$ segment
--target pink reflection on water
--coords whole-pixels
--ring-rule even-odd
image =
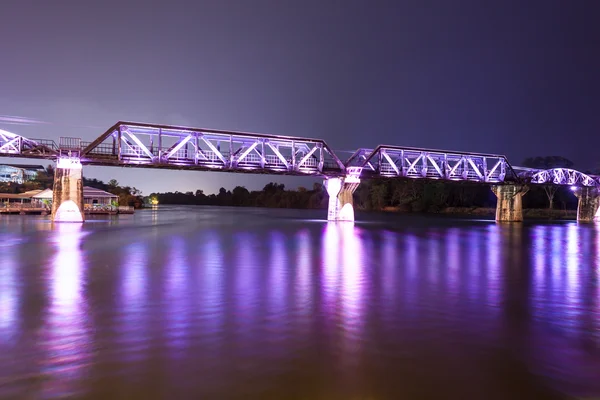
[[[486,289],[481,277],[485,276],[482,270],[487,267],[484,264],[485,260],[481,258],[482,245],[483,247],[482,238],[484,236],[481,230],[477,229],[471,229],[466,234],[466,242],[465,244],[467,255],[463,261],[468,272],[462,276],[462,279],[466,281],[461,283],[466,289],[466,294],[469,300],[476,302],[482,301],[484,296],[484,292]]]
[[[122,288],[120,293],[123,297],[124,305],[128,307],[141,305],[144,301],[143,297],[145,293],[148,278],[147,274],[148,258],[148,253],[150,250],[146,242],[137,242],[127,246],[124,250],[125,256],[123,266],[123,279],[121,280]]]
[[[358,229],[351,223],[347,223],[337,224],[341,234],[342,274],[342,295],[341,310],[346,332],[350,335],[345,338],[351,338],[349,345],[353,346],[359,346],[359,342],[363,327],[363,319],[365,306],[362,301],[362,293],[364,289],[363,285],[365,281],[365,273],[366,265],[362,264],[363,259],[362,242],[363,238],[359,237]]]
[[[427,280],[431,288],[433,288],[440,283],[440,273],[442,273],[442,267],[440,264],[440,238],[436,232],[429,232],[428,238],[426,246],[427,250],[426,264],[422,266],[427,277]]]
[[[235,315],[236,319],[236,333],[240,333],[244,335],[252,335],[251,328],[259,317],[260,307],[257,306],[260,300],[261,290],[265,287],[260,280],[259,273],[267,269],[261,268],[262,271],[255,269],[262,264],[256,260],[256,254],[262,252],[257,252],[258,243],[255,235],[247,232],[242,232],[235,235],[235,256],[232,261],[232,265],[225,267],[230,269],[233,274],[235,283],[233,296],[235,300],[235,308],[240,311]]]
[[[402,236],[405,246],[403,262],[403,268],[405,275],[404,280],[407,284],[402,294],[406,305],[406,310],[407,314],[414,313],[417,309],[418,285],[414,285],[418,280],[419,268],[418,261],[420,258],[418,252],[419,238],[412,234],[405,232]]]
[[[338,339],[343,351],[340,352],[341,364],[346,368],[356,368],[359,363],[359,355],[362,350],[364,325],[364,301],[363,296],[366,266],[362,263],[363,259],[361,239],[358,235],[358,229],[350,222],[338,223],[330,222],[325,227],[323,239],[324,243],[323,249],[325,253],[323,257],[324,280],[323,284],[326,300],[326,312],[330,319],[335,318],[341,335]]]
[[[17,272],[18,262],[16,259],[17,252],[8,250],[0,252],[0,339],[4,345],[12,340],[17,332],[17,323],[18,297],[16,273]]]
[[[294,289],[295,304],[294,308],[296,313],[300,315],[305,319],[309,318],[313,312],[312,279],[312,247],[308,230],[304,229],[296,233],[295,241],[298,247],[296,263],[295,290]],[[301,324],[300,329],[308,329],[308,324]]]
[[[148,345],[147,339],[148,313],[145,308],[148,303],[147,293],[149,248],[146,242],[134,242],[123,249],[124,259],[119,267],[121,274],[119,294],[121,301],[122,314],[120,318],[120,325],[119,333],[121,337],[121,344],[127,347],[129,351],[123,353],[121,357],[130,363],[145,358]]]
[[[581,263],[581,255],[582,250],[579,246],[580,241],[581,227],[575,224],[570,224],[566,230],[566,241],[565,264],[563,268],[566,269],[564,286],[565,288],[565,300],[570,318],[568,318],[569,325],[573,326],[577,324],[577,320],[580,316],[582,311],[579,306],[580,302],[581,290],[580,277],[584,270],[590,266]]]
[[[46,352],[46,357],[40,362],[45,373],[49,379],[44,380],[43,389],[47,395],[56,396],[67,396],[76,394],[76,382],[83,378],[86,374],[93,357],[92,341],[88,319],[86,299],[83,292],[83,275],[86,265],[80,246],[85,235],[81,224],[55,224],[53,240],[56,250],[55,256],[52,261],[50,278],[51,292],[51,300],[50,309],[46,320],[43,347]]]
[[[445,236],[446,240],[446,248],[445,263],[447,267],[447,280],[448,292],[452,294],[453,298],[458,293],[460,285],[460,271],[461,267],[460,240],[461,231],[457,228],[450,228]]]
[[[205,309],[202,322],[207,334],[214,334],[221,330],[225,311],[223,307],[224,289],[225,279],[224,274],[227,267],[220,235],[216,232],[208,232],[202,239],[201,243],[204,244],[199,248],[200,256],[195,267],[199,270],[198,279],[200,281],[198,293],[199,301],[196,307],[201,307]]]
[[[287,287],[286,271],[292,267],[288,261],[287,256],[287,252],[285,246],[285,236],[281,233],[277,231],[272,231],[269,236],[270,252],[270,257],[268,271],[268,294],[269,312],[271,319],[275,316],[281,318],[281,314],[286,307],[285,298],[287,291]]]
[[[330,222],[325,225],[323,233],[322,260],[323,260],[321,285],[323,299],[322,303],[325,308],[324,312],[328,314],[334,312],[336,305],[337,291],[340,279],[339,275],[339,271],[341,267],[339,258],[341,243],[338,227],[338,223],[334,222]]]
[[[191,325],[190,317],[192,312],[190,301],[192,297],[190,288],[191,282],[189,278],[190,270],[190,265],[186,248],[186,241],[180,236],[172,236],[168,242],[167,262],[163,300],[166,304],[165,310],[167,311],[165,332],[168,346],[175,358],[182,358],[186,356],[184,351],[189,344],[190,337],[188,331]]]
[[[383,288],[385,297],[388,301],[396,298],[398,287],[398,272],[399,264],[397,258],[397,250],[398,242],[396,233],[387,230],[383,232],[383,248],[381,261],[380,265],[382,270],[380,275],[381,281],[381,285]],[[366,249],[365,254],[372,254],[372,251]]]

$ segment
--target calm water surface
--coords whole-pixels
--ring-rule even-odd
[[[361,216],[364,222],[331,224],[321,220],[325,212],[175,207],[107,220],[95,219],[83,225],[54,225],[41,217],[0,216],[0,398],[185,399],[528,399],[563,398],[567,395],[589,398],[600,395],[600,227],[569,222],[497,225],[493,222],[384,215]]]

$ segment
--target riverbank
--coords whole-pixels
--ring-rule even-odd
[[[537,209],[523,209],[523,218],[528,219],[565,220],[574,220],[577,216],[577,210]],[[496,209],[492,207],[447,207],[437,212],[426,211],[425,214],[438,214],[462,216],[483,217],[495,217]],[[404,213],[409,214],[413,212],[405,210],[399,207],[386,207],[381,211],[395,213]]]
[[[523,217],[526,219],[538,219],[561,220],[567,220],[576,219],[577,215],[577,210],[535,209],[523,209]],[[442,214],[461,215],[483,217],[491,217],[495,216],[496,210],[495,208],[474,207],[448,207],[441,211]]]

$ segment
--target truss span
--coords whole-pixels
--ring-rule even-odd
[[[7,157],[43,158],[54,158],[57,154],[56,146],[53,141],[43,140],[37,140],[28,139],[22,136],[0,129],[0,156]]]
[[[599,182],[597,177],[593,177],[573,169],[561,168],[555,168],[553,169],[538,171],[532,174],[530,178],[530,182],[536,184],[551,184],[558,185],[581,186],[591,187],[594,186],[598,186],[600,182]]]
[[[346,163],[346,167],[362,167],[363,177],[388,177],[434,179],[461,181],[469,181],[489,183],[500,183],[510,180],[515,180],[516,176],[505,156],[489,154],[467,153],[394,146],[382,146],[373,149],[360,149],[349,158]]]
[[[173,126],[119,122],[93,142],[89,143],[82,142],[80,156],[82,164],[101,165],[110,165],[227,171],[295,175],[345,175],[345,166],[323,140],[317,139],[202,129]]]

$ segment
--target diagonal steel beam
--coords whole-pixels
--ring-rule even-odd
[[[146,155],[152,160],[155,159],[153,155],[147,147],[141,142],[137,136],[133,134],[126,129],[122,131],[127,134]]]
[[[18,136],[13,139],[8,141],[4,145],[0,146],[0,152],[12,153],[11,152],[11,151],[6,148],[12,148],[12,152],[17,153],[18,155],[19,151],[19,147],[18,145],[20,137],[19,138]],[[17,145],[14,144],[16,143]]]
[[[273,146],[269,141],[264,142],[267,144],[279,159],[280,159],[287,169],[289,169],[289,164],[287,161],[279,151],[278,149]]]
[[[502,161],[503,160],[498,160],[500,161],[497,161],[493,168],[490,170],[486,176],[486,181],[489,181],[496,170],[500,165]]]
[[[438,166],[436,161],[429,155],[427,155],[427,159],[432,165],[442,179],[443,178],[445,177],[440,167]]]
[[[418,162],[419,161],[421,160],[423,155],[422,154],[418,154],[420,155],[415,159],[413,163],[410,162],[407,157],[406,159],[409,165],[407,172],[408,175],[411,171],[412,169],[416,174],[416,169],[415,167]]]
[[[246,157],[255,149],[258,144],[258,142],[255,142],[245,150],[235,161],[237,163],[241,162]]]
[[[312,155],[317,150],[317,146],[315,145],[299,162],[297,166],[297,168],[300,168]]]
[[[203,134],[200,134],[199,139],[203,141],[210,149],[221,161],[223,165],[227,165],[227,162],[222,154],[210,141],[211,140],[206,139]]]
[[[380,150],[383,156],[391,166],[397,175],[400,175],[400,172],[397,166],[390,157],[384,149]]]
[[[484,178],[482,173],[480,172],[478,167],[476,166],[471,157],[468,157],[467,159],[472,168],[475,172],[481,181]]]
[[[172,147],[165,157],[167,159],[171,158],[171,157],[192,139],[193,135],[191,134],[189,135],[188,135],[183,139],[178,142],[174,147]]]

